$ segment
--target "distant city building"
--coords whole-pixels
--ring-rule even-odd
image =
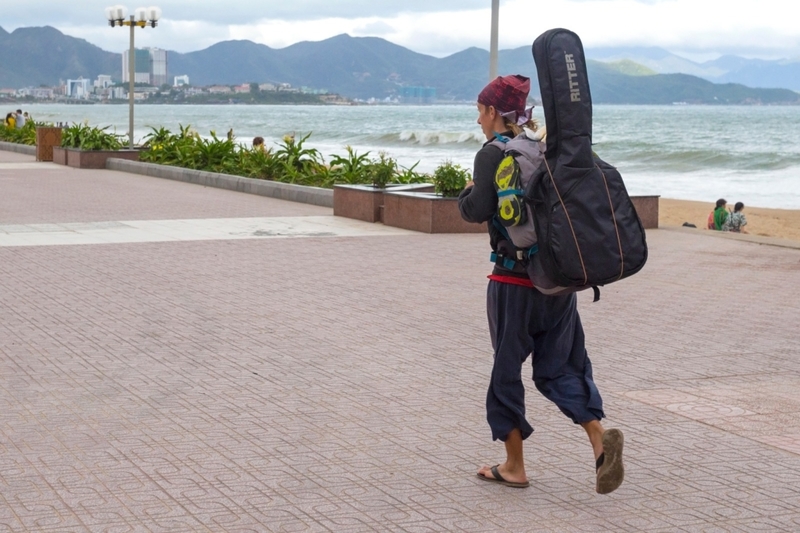
[[[53,88],[47,87],[32,87],[24,89],[26,93],[36,99],[52,99],[55,94]]]
[[[111,87],[109,94],[110,98],[114,99],[123,100],[128,98],[128,94],[127,90],[122,87]]]
[[[250,84],[241,84],[243,85],[234,86],[233,91],[235,93],[249,93],[251,92],[251,88]]]
[[[185,85],[190,85],[189,76],[187,75],[183,75],[179,76],[175,76],[173,86],[177,87]]]
[[[398,94],[403,103],[415,103],[420,104],[433,103],[436,98],[436,87],[411,86],[401,87],[398,90]]]
[[[144,50],[136,49],[134,53],[134,83],[150,83],[150,55],[148,50]],[[129,50],[125,50],[122,55],[122,79],[123,83],[130,83],[129,68]]]
[[[55,94],[52,87],[32,87],[31,90],[31,96],[38,99],[43,100],[51,100]]]
[[[276,89],[276,85],[271,83],[261,83],[263,84],[259,84],[259,90],[262,91],[275,91]]]
[[[215,85],[216,86],[211,86],[207,88],[208,92],[212,94],[227,94],[232,92],[231,88],[227,86],[223,86]]]
[[[97,79],[94,81],[93,86],[97,89],[106,89],[110,87],[114,84],[111,75],[99,75]]]
[[[88,98],[90,92],[90,80],[87,79],[80,78],[76,80],[66,80],[66,96],[73,98],[83,99]]]
[[[151,80],[151,84],[159,87],[168,83],[167,58],[167,52],[168,51],[156,48],[149,48],[151,64],[150,68]]]
[[[147,49],[136,49],[134,57],[134,82],[159,86],[167,83],[168,78],[167,67],[167,51],[156,48],[151,48]],[[123,83],[129,83],[130,78],[129,73],[129,50],[125,50],[122,55],[122,79]]]
[[[317,89],[304,86],[300,87],[300,92],[306,94],[323,95],[328,93],[329,91],[325,89]]]

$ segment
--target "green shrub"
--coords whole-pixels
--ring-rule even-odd
[[[370,167],[370,173],[372,185],[378,188],[385,188],[388,184],[396,182],[397,168],[397,162],[382,151],[379,155],[379,159],[373,161]]]
[[[67,148],[75,148],[83,150],[120,150],[124,145],[124,136],[106,132],[108,126],[102,128],[92,127],[85,123],[81,124],[77,123],[73,123],[73,125],[64,129],[61,146]]]
[[[454,164],[450,161],[446,161],[436,168],[433,174],[433,182],[435,187],[435,191],[445,197],[456,197],[464,188],[470,177],[469,172],[459,165]]]
[[[151,128],[151,132],[145,136],[140,160],[146,162],[282,182],[329,188],[336,183],[357,184],[372,184],[377,187],[385,187],[392,183],[417,183],[430,181],[430,176],[415,172],[416,164],[408,168],[399,167],[395,159],[382,152],[377,159],[369,159],[369,152],[360,154],[348,146],[346,156],[332,155],[330,165],[326,165],[319,151],[305,146],[310,133],[299,139],[287,135],[275,149],[239,145],[233,138],[219,139],[214,131],[210,132],[211,139],[203,138],[189,126],[179,125],[179,133],[174,133],[165,128]],[[100,135],[105,129],[91,128],[87,125],[76,124],[65,130],[62,146],[74,146]]]
[[[0,141],[29,145],[36,145],[36,126],[46,126],[50,125],[42,122],[36,123],[32,120],[28,120],[21,128],[10,128],[0,122]]]
[[[370,168],[368,156],[370,152],[359,154],[350,146],[346,146],[347,157],[332,154],[330,164],[330,173],[335,183],[352,184],[361,184],[370,183]]]
[[[432,179],[431,175],[416,172],[415,169],[419,164],[419,160],[415,164],[410,167],[399,167],[398,173],[396,179],[397,182],[401,184],[424,183],[430,183]]]
[[[279,161],[279,174],[277,180],[285,183],[329,187],[331,178],[329,169],[324,164],[323,158],[318,150],[313,148],[305,148],[304,144],[311,135],[310,133],[298,140],[292,135],[285,136],[278,149],[273,152],[273,156]]]

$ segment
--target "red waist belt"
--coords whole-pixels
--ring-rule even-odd
[[[487,276],[489,280],[496,281],[502,283],[517,285],[530,288],[534,288],[533,284],[529,278],[516,277],[510,276],[505,276],[492,274]]]

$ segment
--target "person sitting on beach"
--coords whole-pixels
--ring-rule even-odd
[[[16,123],[15,125],[17,129],[21,129],[24,126],[25,122],[25,118],[21,109],[16,110]]]
[[[14,129],[16,126],[16,117],[15,113],[11,112],[9,113],[8,113],[5,119],[5,126],[10,129]]]
[[[256,136],[252,141],[253,149],[256,150],[264,151],[265,149],[264,142],[264,138],[260,136]]]
[[[727,231],[747,234],[747,232],[744,228],[747,224],[746,216],[743,214],[744,204],[741,202],[737,202],[734,208],[734,212],[729,215],[723,226],[723,231]]]
[[[709,215],[707,223],[708,223],[708,229],[721,231],[727,219],[729,214],[726,208],[727,203],[726,200],[721,198],[716,203],[716,207]]]

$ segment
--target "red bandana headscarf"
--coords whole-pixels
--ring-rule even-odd
[[[526,110],[525,106],[530,89],[530,79],[520,75],[498,76],[479,93],[477,102],[486,106],[492,106],[504,117],[510,119],[514,122],[525,121],[531,118],[531,109]]]

